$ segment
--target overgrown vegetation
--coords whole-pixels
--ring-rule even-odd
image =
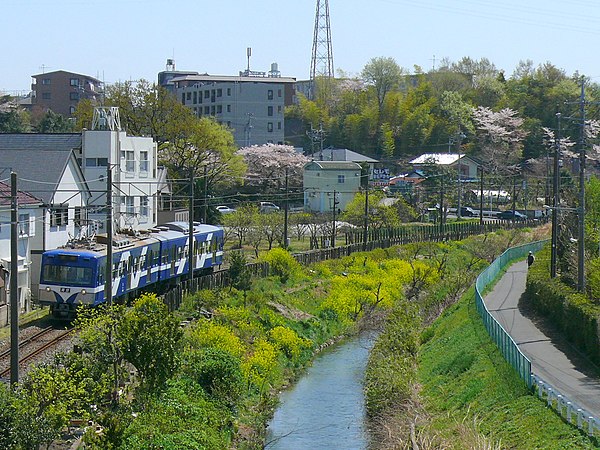
[[[371,354],[367,375],[367,407],[373,431],[371,448],[463,449],[468,448],[594,448],[598,443],[564,422],[529,392],[514,370],[507,364],[487,333],[475,309],[473,289],[469,289],[455,305],[447,296],[448,288],[440,283],[426,284],[418,302],[411,303],[412,309],[401,305],[391,313],[386,327]],[[483,264],[501,252],[501,246],[488,247],[488,257],[473,259],[473,249],[483,249],[478,238],[455,244],[447,261],[443,251],[430,252],[432,265],[445,266],[451,274],[473,267],[464,286],[470,286]],[[533,234],[507,237],[506,233],[500,233],[488,242],[518,244],[524,239],[536,240],[539,236]],[[416,252],[413,246],[404,246],[404,251],[424,255],[423,251]],[[444,298],[444,308],[431,307]],[[441,316],[431,322],[441,310]]]

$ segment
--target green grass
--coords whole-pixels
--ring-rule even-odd
[[[516,372],[505,361],[496,346],[489,337],[475,309],[473,289],[470,289],[460,302],[445,312],[427,332],[428,339],[421,349],[418,373],[418,379],[422,387],[421,395],[427,411],[432,415],[430,425],[432,431],[446,442],[452,442],[452,448],[464,448],[464,443],[460,443],[460,426],[466,422],[476,424],[476,429],[501,448],[530,449],[555,449],[598,448],[598,442],[566,423],[552,410],[530,393]]]

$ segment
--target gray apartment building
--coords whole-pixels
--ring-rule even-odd
[[[239,76],[219,76],[204,74],[190,74],[169,79],[169,83],[174,86],[173,91],[184,105],[192,109],[198,117],[208,116],[231,129],[236,143],[240,147],[270,143],[284,144],[284,108],[295,101],[295,78],[277,76],[278,72],[272,70],[268,75],[262,72],[241,72]]]
[[[94,102],[99,101],[103,88],[103,83],[98,79],[85,75],[60,70],[36,75],[32,75],[32,99],[31,106],[33,111],[38,110],[44,111],[51,110],[66,117],[70,117],[74,114],[76,107],[80,100],[84,99],[88,99]]]

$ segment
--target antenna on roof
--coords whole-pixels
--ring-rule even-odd
[[[251,47],[247,47],[247,73],[250,73],[250,58],[252,54],[252,50]]]
[[[45,69],[51,68],[51,66],[46,66],[45,64],[41,64],[43,65],[39,66],[39,69],[42,70],[42,74],[46,73],[45,72]]]

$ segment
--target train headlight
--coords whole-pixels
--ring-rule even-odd
[[[51,291],[50,287],[47,286],[45,289],[48,293],[49,292]]]
[[[81,294],[84,295],[87,293],[86,289],[82,289]]]

